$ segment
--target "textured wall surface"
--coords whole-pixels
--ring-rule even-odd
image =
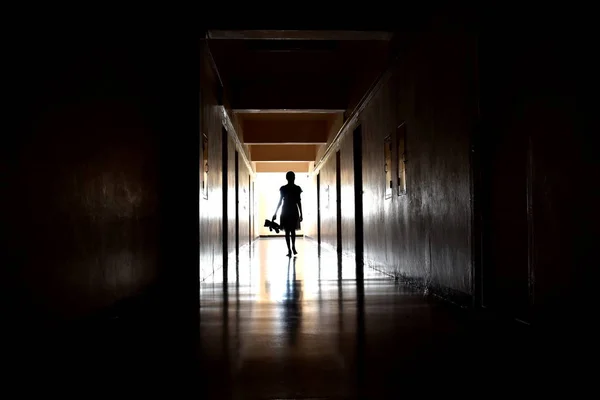
[[[97,38],[72,35],[59,39],[44,34],[32,43],[23,43],[18,62],[19,95],[13,103],[19,107],[19,124],[14,136],[2,144],[10,159],[9,196],[2,196],[9,205],[3,225],[10,231],[5,242],[10,250],[2,282],[12,287],[1,291],[12,299],[2,303],[14,307],[16,318],[34,320],[42,316],[51,320],[89,316],[104,312],[110,315],[122,315],[120,305],[144,302],[178,279],[175,275],[182,279],[179,294],[189,293],[187,279],[197,274],[197,269],[187,270],[179,261],[187,254],[196,252],[193,244],[174,257],[168,269],[161,256],[169,252],[173,243],[161,233],[161,226],[168,230],[171,219],[178,220],[178,213],[198,201],[193,197],[180,199],[180,209],[171,209],[167,194],[177,196],[177,185],[164,179],[173,171],[188,168],[195,170],[197,136],[180,151],[180,159],[171,159],[181,135],[188,134],[188,120],[180,115],[197,108],[197,96],[187,99],[184,92],[175,96],[177,78],[157,79],[170,71],[157,55],[183,61],[179,46],[167,48],[157,44],[150,46],[122,36],[119,40],[109,37]],[[190,223],[181,223],[181,246],[196,242],[194,230],[186,231]],[[198,66],[192,57],[180,73]],[[192,180],[190,184],[193,192],[196,183]],[[165,101],[176,96],[178,101]]]
[[[576,319],[589,302],[584,299],[592,293],[591,279],[586,279],[589,267],[594,264],[591,247],[598,218],[598,194],[589,180],[597,171],[597,160],[593,166],[591,151],[591,127],[583,125],[584,102],[578,103],[581,87],[577,85],[590,75],[583,39],[555,34],[553,27],[548,26],[526,35],[495,36],[491,34],[484,35],[480,43],[481,109],[488,140],[482,141],[483,201],[485,216],[482,298],[484,304],[525,320],[553,316],[559,310],[562,318]]]
[[[233,133],[237,136],[240,145],[235,147],[239,154],[238,165],[238,171],[239,197],[237,206],[239,210],[239,243],[240,247],[249,244],[255,238],[251,238],[250,228],[252,217],[251,212],[255,212],[251,200],[251,184],[254,180],[254,172],[250,166],[244,161],[244,156],[249,160],[249,146],[243,143],[243,130],[238,118],[234,112],[229,107],[227,101],[226,104],[230,125],[234,129]],[[231,145],[233,149],[234,144],[232,141]]]
[[[337,134],[342,126],[344,122],[344,113],[339,111],[335,116],[331,118],[327,127],[327,141],[325,144],[317,146],[317,151],[315,161],[318,162],[323,156],[329,144],[331,144],[334,138]]]
[[[20,277],[26,279],[27,299],[34,303],[32,307],[45,309],[63,316],[83,315],[139,293],[157,278],[158,240],[158,190],[156,137],[151,130],[144,127],[145,121],[136,104],[125,96],[114,94],[107,98],[87,101],[69,101],[49,109],[35,123],[31,133],[36,136],[36,143],[29,142],[19,155],[21,175],[18,182],[21,215],[15,240],[35,247],[29,250],[23,247],[18,261]]]
[[[3,258],[0,274],[3,332],[10,346],[2,354],[11,367],[10,381],[19,382],[24,378],[49,382],[69,379],[91,387],[100,375],[105,382],[116,382],[122,377],[142,376],[149,381],[172,374],[182,377],[185,354],[193,354],[198,321],[198,137],[198,42],[144,39],[140,40],[127,35],[94,37],[79,31],[61,37],[51,28],[28,43],[25,36],[19,44],[20,56],[13,58],[19,70],[13,77],[20,87],[16,98],[18,126],[2,141],[2,166],[8,166],[3,195]],[[154,365],[170,365],[169,371],[150,367],[150,357],[143,356],[150,343],[168,343],[169,351],[153,350]]]
[[[317,241],[317,216],[318,212],[317,203],[317,176],[309,173],[306,183],[303,188],[302,199],[304,219],[302,223],[302,228],[306,236],[307,236]]]
[[[363,135],[364,234],[365,258],[367,264],[393,275],[424,284],[441,293],[468,302],[473,294],[480,296],[483,304],[524,320],[543,319],[564,310],[575,320],[593,291],[588,278],[597,210],[598,191],[588,181],[598,170],[592,154],[591,126],[585,125],[581,115],[586,106],[576,100],[581,93],[580,77],[589,73],[582,42],[567,40],[551,33],[551,26],[538,32],[496,36],[486,29],[477,40],[455,19],[430,19],[429,28],[405,36],[401,56],[391,75],[371,100],[358,119]],[[397,146],[396,129],[400,123],[405,123],[407,138],[407,194],[398,196],[396,184],[391,198],[385,199],[383,138],[391,134],[393,149]],[[336,145],[341,151],[342,248],[344,252],[354,252],[354,217],[352,141],[351,126],[346,136]],[[324,200],[322,208],[323,243],[336,247],[336,218],[334,201],[327,210]],[[335,149],[321,170],[322,194],[329,185],[331,200],[335,199]],[[482,219],[481,231],[472,223]],[[473,216],[473,206],[482,214]],[[480,253],[481,264],[474,262]]]
[[[321,244],[333,249],[337,249],[337,227],[336,204],[337,199],[336,194],[336,177],[335,152],[320,171],[321,193],[321,208],[320,212],[321,218]]]
[[[201,81],[201,130],[208,138],[208,163],[209,167],[208,178],[208,194],[206,200],[200,195],[199,237],[200,249],[200,280],[204,279],[223,265],[223,221],[222,160],[222,127],[221,110],[218,105],[216,96],[217,84],[213,73],[207,61],[203,59]],[[200,160],[200,171],[204,161]]]
[[[226,167],[226,175],[223,177],[222,190],[226,191],[225,197],[226,196],[227,219],[225,231],[227,247],[225,251],[226,257],[235,259],[236,245],[236,241],[235,237],[236,233],[236,204],[235,193],[236,187],[235,176],[236,172],[235,163],[235,145],[233,140],[230,136],[229,132],[224,131],[227,148]]]
[[[394,67],[393,73],[376,94],[359,117],[362,133],[363,152],[364,256],[367,264],[393,275],[413,280],[439,290],[467,296],[471,293],[471,219],[470,196],[470,136],[474,128],[476,107],[474,78],[475,58],[475,40],[458,29],[435,21],[436,33],[420,33],[407,38],[400,63]],[[348,132],[339,145],[341,152],[342,247],[344,252],[351,253],[355,251],[352,133]],[[396,144],[395,129],[403,120],[407,128],[407,194],[397,196],[397,184],[394,178],[394,192],[391,198],[385,199],[384,138],[391,134],[394,148]],[[335,207],[329,210],[322,210],[322,230],[324,242],[336,246]],[[332,155],[321,170],[323,186],[329,185],[331,194],[335,194],[335,155]],[[392,161],[395,167],[397,155]]]
[[[224,262],[224,255],[231,261],[235,262],[236,244],[236,233],[239,232],[239,245],[249,244],[249,223],[250,187],[249,176],[252,172],[248,168],[243,160],[242,154],[246,149],[237,148],[232,136],[238,134],[237,129],[231,132],[226,130],[223,124],[223,108],[217,104],[217,96],[219,85],[214,71],[208,60],[208,55],[204,52],[201,73],[201,132],[208,136],[208,161],[209,165],[208,182],[208,195],[206,199],[200,194],[199,240],[200,244],[200,280],[204,280],[212,274],[220,270]],[[235,152],[239,151],[237,168],[239,189],[239,203],[236,203],[236,171]],[[227,223],[224,225],[224,196],[226,196]],[[228,129],[239,127],[235,119],[228,124]],[[239,231],[236,227],[236,208],[239,209]],[[223,163],[223,146],[226,142],[226,163]],[[224,254],[223,244],[226,239],[227,248]],[[226,167],[226,176],[222,174]],[[200,159],[200,167],[204,161]]]
[[[354,254],[355,248],[355,214],[354,173],[353,144],[352,135],[348,134],[344,139],[340,147],[340,161],[341,183],[341,223],[342,253],[347,254]]]
[[[398,227],[403,225],[402,217],[411,214],[416,221],[420,221],[419,210],[415,208],[406,214],[397,212],[398,208],[398,203],[402,204],[406,199],[394,195],[389,199],[385,200],[384,142],[384,138],[394,132],[397,119],[394,112],[395,102],[393,81],[387,81],[368,106],[361,117],[363,140],[363,184],[365,256],[365,262],[392,275],[404,274],[415,277],[422,275],[424,259],[421,255],[416,257],[409,250],[414,242],[422,245],[423,239],[420,235],[421,231],[414,224],[412,235],[398,236]],[[406,268],[401,268],[398,262],[400,255],[395,253],[401,253]],[[346,140],[351,143],[350,136]]]
[[[238,205],[239,213],[239,243],[240,247],[250,244],[250,234],[249,230],[250,226],[250,187],[251,177],[249,176],[249,172],[245,164],[240,157],[239,168],[239,201]]]

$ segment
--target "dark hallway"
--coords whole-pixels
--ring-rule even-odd
[[[597,165],[588,97],[593,76],[585,24],[568,32],[541,18],[532,32],[525,18],[496,19],[490,14],[440,8],[404,14],[402,22],[349,26],[342,29],[256,26],[240,29],[232,23],[205,22],[184,33],[61,33],[50,31],[16,46],[10,65],[15,88],[10,115],[17,123],[2,142],[4,260],[0,278],[5,383],[25,393],[79,397],[95,394],[190,396],[219,399],[390,399],[406,393],[429,396],[519,394],[545,395],[565,388],[572,397],[592,384],[593,312],[593,270],[598,216]],[[285,241],[262,226],[279,194],[263,192],[262,183],[275,176],[284,186],[286,171],[294,171],[302,188],[303,218],[297,239],[298,257],[286,257]]]

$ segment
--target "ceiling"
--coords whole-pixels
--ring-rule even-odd
[[[275,75],[279,76],[283,75],[297,78],[303,75],[326,77],[340,76],[345,78],[351,77],[376,58],[384,55],[387,50],[387,41],[375,40],[347,40],[343,41],[323,40],[215,40],[210,42],[210,47],[224,79],[238,80],[263,78]]]
[[[207,33],[209,47],[222,80],[225,92],[241,128],[240,137],[249,149],[250,156],[258,171],[265,169],[272,170],[275,163],[282,163],[282,168],[289,168],[290,163],[307,163],[314,162],[319,150],[342,125],[344,117],[354,100],[361,97],[372,82],[386,66],[392,36],[391,32],[368,31],[241,30],[234,31],[214,30]],[[260,163],[271,163],[268,167]]]

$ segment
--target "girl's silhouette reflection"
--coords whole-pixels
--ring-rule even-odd
[[[288,259],[288,269],[286,289],[286,295],[283,302],[284,310],[284,326],[291,344],[296,344],[301,318],[301,309],[300,305],[301,291],[301,281],[296,281],[296,258]],[[290,271],[292,275],[290,277]]]

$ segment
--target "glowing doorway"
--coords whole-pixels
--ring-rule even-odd
[[[283,230],[278,234],[274,231],[270,231],[269,228],[263,226],[265,219],[271,219],[279,201],[279,191],[280,187],[286,184],[285,173],[267,173],[256,173],[256,194],[258,198],[258,232],[260,236],[284,236]],[[307,174],[296,172],[296,177],[295,184],[302,187],[305,191],[308,183]],[[296,232],[298,236],[304,235],[302,229]],[[277,215],[278,222],[280,216]]]

